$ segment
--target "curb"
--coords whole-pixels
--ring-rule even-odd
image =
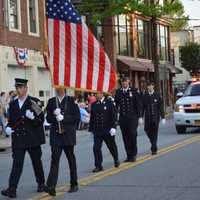
[[[11,141],[9,140],[12,140],[7,138],[1,137],[0,138],[0,152],[4,151],[11,148]]]

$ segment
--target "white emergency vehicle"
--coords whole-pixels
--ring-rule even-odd
[[[178,99],[175,106],[174,117],[175,124],[176,128],[176,130],[178,134],[185,133],[188,127],[200,127],[200,81],[198,81],[190,84],[184,93],[185,94],[178,94],[178,96],[182,96],[182,97]]]

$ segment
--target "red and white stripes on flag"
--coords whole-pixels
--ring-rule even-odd
[[[84,22],[75,24],[76,23],[70,23],[57,19],[47,18],[48,41],[49,49],[50,62],[51,70],[53,74],[53,84],[55,87],[60,86],[96,91],[110,92],[115,88],[116,84],[116,74],[114,68],[111,63],[107,55],[87,26]]]

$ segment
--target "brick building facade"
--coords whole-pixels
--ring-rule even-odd
[[[44,64],[43,57],[41,50],[44,38],[44,0],[1,0],[0,3],[0,91],[4,91],[7,92],[14,89],[14,78],[25,78],[29,79],[29,92],[33,95],[39,97],[45,104],[47,100],[52,94],[51,81],[49,72],[46,68]],[[28,59],[24,67],[19,65],[16,59],[15,53],[13,47],[22,48],[28,48]]]

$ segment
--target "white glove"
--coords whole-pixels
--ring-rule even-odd
[[[143,125],[143,118],[139,118],[139,122],[138,120],[139,124],[139,125]]]
[[[6,131],[5,129],[6,133],[6,135],[10,136],[14,131],[13,131],[11,127],[6,127]]]
[[[60,108],[56,108],[54,111],[54,115],[58,116],[59,115],[61,114],[61,109]]]
[[[64,119],[64,116],[60,114],[56,116],[57,121],[60,122]]]
[[[115,136],[116,134],[116,129],[115,128],[111,128],[110,131],[111,136]]]
[[[164,117],[162,120],[162,124],[165,125],[166,123],[166,119]]]
[[[34,113],[29,110],[26,110],[26,112],[25,116],[29,119],[34,120],[35,118]]]

